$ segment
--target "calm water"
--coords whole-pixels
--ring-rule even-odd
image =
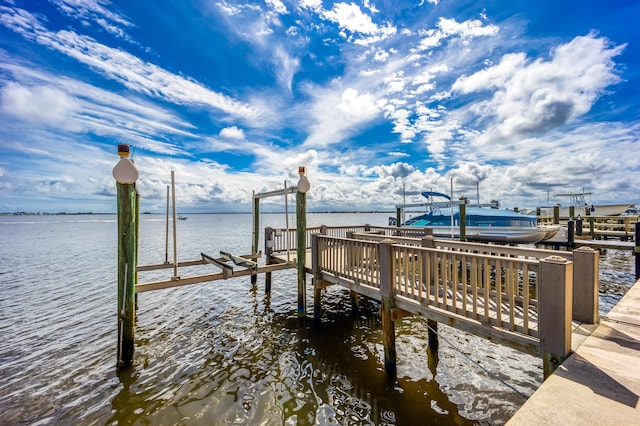
[[[135,365],[128,371],[116,371],[116,303],[117,225],[115,215],[0,217],[0,425],[88,424],[193,425],[234,424],[266,425],[349,424],[503,424],[542,383],[542,361],[442,325],[439,357],[427,357],[427,328],[424,320],[407,318],[397,324],[398,374],[393,380],[384,373],[382,335],[377,303],[364,301],[358,314],[352,314],[347,291],[334,285],[323,296],[323,326],[317,330],[310,320],[296,319],[296,271],[274,272],[272,294],[265,295],[262,275],[253,289],[247,277],[139,294]],[[246,255],[250,250],[251,215],[193,215],[178,224],[178,259],[198,259],[201,252],[217,256],[220,249]],[[601,262],[601,313],[606,313],[634,282],[632,254],[610,251]],[[140,264],[163,263],[165,256],[165,225],[163,216],[143,215],[141,219]],[[387,214],[309,214],[307,225],[386,224]],[[140,282],[171,278],[172,269],[140,275]],[[262,226],[284,227],[284,215],[263,215]],[[180,269],[180,276],[213,272],[213,266]],[[312,307],[312,288],[308,279],[307,306]]]

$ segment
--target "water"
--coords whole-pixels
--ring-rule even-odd
[[[427,356],[427,325],[422,319],[406,318],[396,324],[398,363],[397,378],[390,378],[384,373],[382,335],[377,302],[363,300],[358,314],[352,314],[348,292],[337,286],[329,287],[323,297],[323,325],[316,329],[310,319],[299,321],[295,314],[297,306],[296,271],[274,272],[271,296],[264,293],[264,276],[253,289],[247,277],[138,294],[139,304],[133,369],[116,371],[116,302],[117,226],[115,215],[0,217],[0,394],[0,425],[84,424],[212,425],[217,424],[277,425],[336,424],[504,424],[542,381],[542,360],[441,325],[439,356]],[[202,252],[217,256],[220,249],[243,255],[250,251],[251,215],[190,215],[187,221],[178,221],[178,259],[198,259]],[[605,314],[634,282],[631,253],[611,251],[601,258],[601,314]],[[165,224],[163,216],[141,215],[139,264],[165,262]],[[386,224],[387,214],[308,214],[307,225]],[[169,279],[172,273],[171,269],[140,274],[140,282]],[[265,214],[261,226],[284,227],[284,216]],[[214,272],[213,266],[180,269],[181,276]],[[306,306],[313,305],[310,279]]]

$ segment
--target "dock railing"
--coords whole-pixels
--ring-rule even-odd
[[[397,244],[412,246],[424,246],[423,238],[432,238],[434,248],[464,253],[471,253],[502,257],[506,257],[539,260],[552,256],[562,257],[576,265],[572,272],[572,283],[574,304],[572,317],[575,321],[593,324],[598,322],[599,295],[598,290],[599,266],[599,251],[584,247],[571,251],[547,250],[527,247],[477,243],[434,238],[430,228],[374,226],[370,225],[354,226],[336,226],[332,227],[324,226],[307,228],[308,249],[311,249],[311,235],[318,233],[329,236],[343,238],[347,237],[360,240],[381,241],[387,239],[391,239]],[[296,229],[280,229],[266,228],[266,240],[273,241],[272,253],[287,252],[287,237],[289,240],[289,250],[295,250]],[[531,295],[535,298],[537,294],[538,288],[533,286]]]
[[[538,259],[450,250],[433,245],[435,239],[427,237],[421,241],[422,246],[403,244],[390,240],[374,241],[365,239],[343,238],[314,234],[312,238],[312,273],[327,281],[344,285],[360,293],[381,300],[382,293],[389,290],[396,308],[453,326],[536,355],[543,355],[546,376],[569,354],[571,342],[572,292],[572,280],[573,262],[563,257],[554,256]]]

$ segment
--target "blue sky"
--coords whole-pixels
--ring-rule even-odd
[[[478,184],[482,203],[497,198],[504,207],[546,205],[548,194],[584,190],[593,192],[591,202],[640,202],[639,36],[640,4],[636,1],[533,1],[375,0],[332,2],[316,0],[224,1],[0,0],[0,5],[0,212],[22,211],[115,212],[115,182],[110,172],[117,162],[117,143],[130,143],[140,176],[137,184],[144,210],[163,212],[170,171],[175,169],[177,203],[181,212],[251,211],[251,191],[262,192],[297,183],[297,166],[305,165],[311,185],[307,200],[309,210],[391,209],[405,197],[408,202],[417,202],[423,190],[450,191],[475,200]]]

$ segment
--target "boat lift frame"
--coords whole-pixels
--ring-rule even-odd
[[[401,228],[402,224],[403,210],[407,208],[425,207],[438,208],[442,208],[458,206],[460,211],[460,228],[459,237],[461,241],[466,240],[466,206],[471,202],[466,198],[458,200],[451,200],[443,202],[432,202],[414,203],[396,204],[396,226]],[[499,204],[496,201],[484,204],[474,204],[474,206],[483,207],[497,208]],[[453,208],[452,210],[452,227],[453,225]]]

